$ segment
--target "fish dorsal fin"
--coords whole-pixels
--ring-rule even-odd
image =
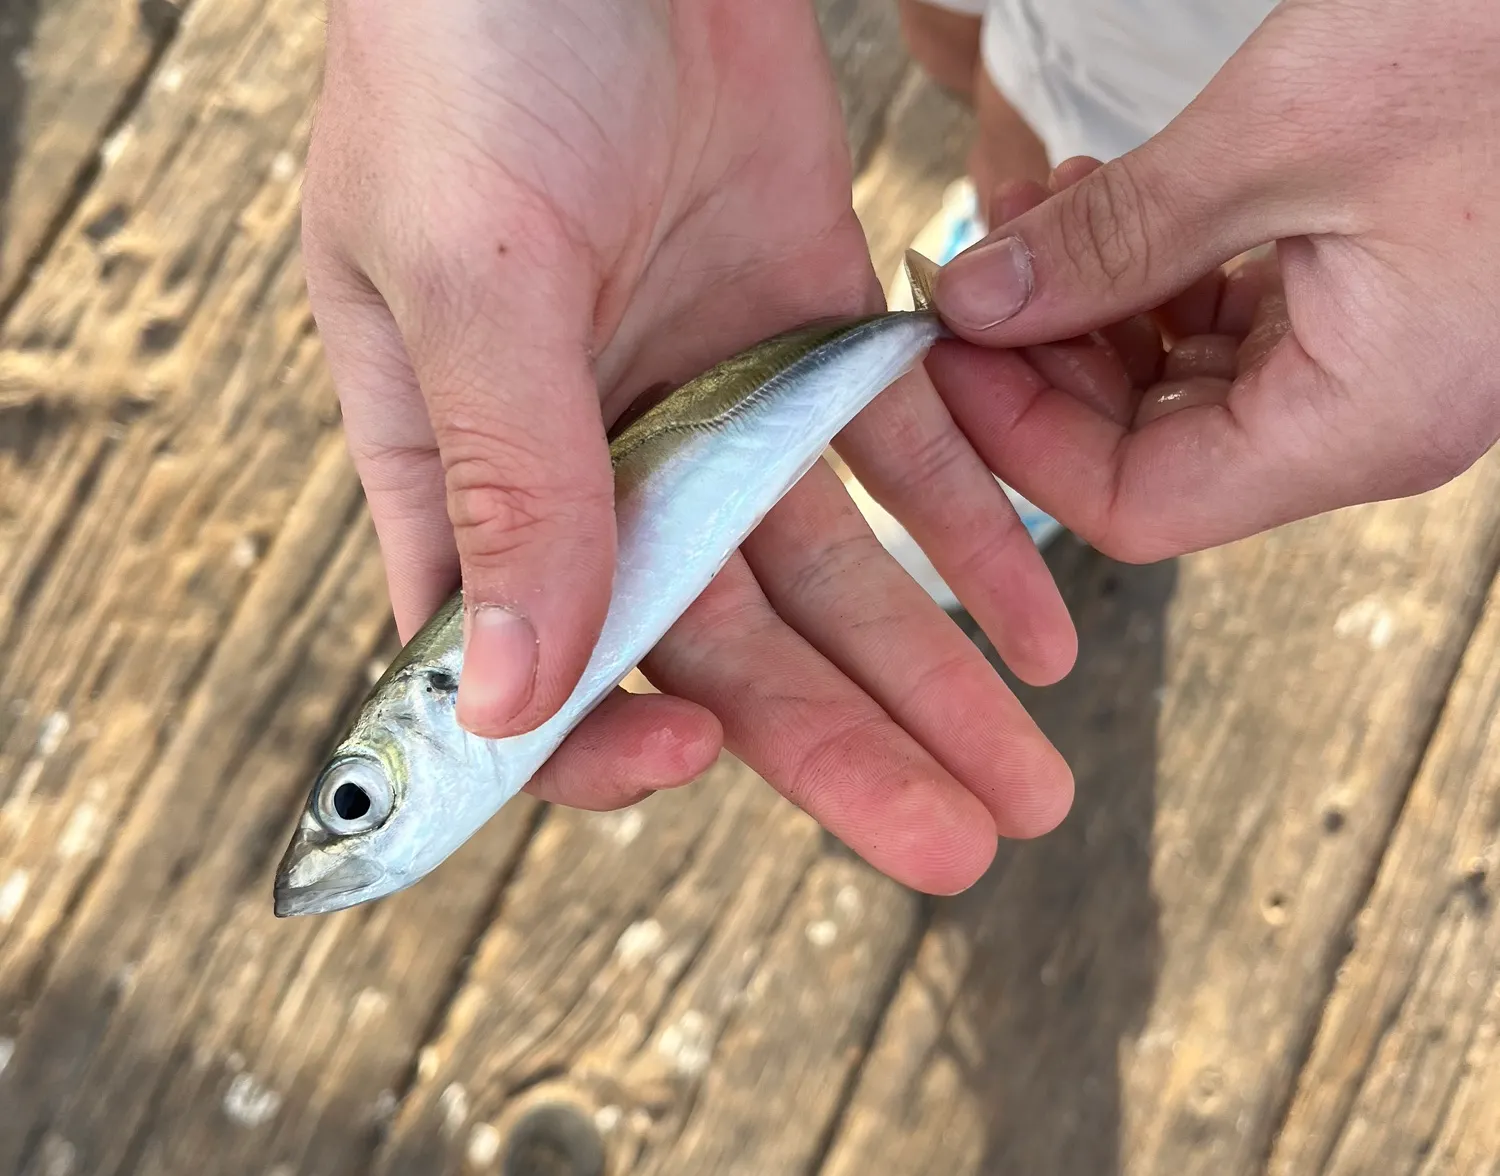
[[[912,294],[913,306],[916,311],[929,311],[934,309],[933,298],[933,289],[939,268],[934,262],[913,250],[909,249],[905,251],[905,268]]]

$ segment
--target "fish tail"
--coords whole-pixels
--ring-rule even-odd
[[[939,267],[932,261],[914,250],[908,249],[905,253],[905,268],[911,289],[914,309],[918,311],[931,311],[935,309],[933,299],[933,289]]]

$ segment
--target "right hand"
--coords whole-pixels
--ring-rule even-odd
[[[1500,153],[1500,10],[1492,0],[1390,0],[1375,6],[1335,0],[1284,0],[1187,109],[1144,146],[1102,166],[1072,160],[1049,200],[995,222],[991,236],[943,268],[935,296],[948,324],[977,347],[950,350],[928,363],[953,410],[1005,480],[1095,546],[1117,558],[1150,561],[1216,545],[1331,509],[1433,489],[1467,468],[1500,437],[1500,392],[1494,338],[1500,311],[1500,206],[1493,166]],[[1212,326],[1221,264],[1247,250],[1275,242],[1250,362],[1227,353],[1212,377],[1195,376],[1191,388],[1132,385],[1107,401],[1080,400],[1019,362],[1015,348],[1080,336],[1181,298],[1210,294],[1198,329]]]
[[[605,430],[646,387],[683,381],[758,339],[812,319],[884,308],[851,198],[850,167],[838,102],[813,14],[804,0],[617,3],[613,0],[335,0],[329,17],[327,73],[304,188],[308,281],[354,456],[380,537],[400,633],[408,638],[462,578],[470,620],[458,715],[467,728],[492,738],[530,729],[553,713],[576,683],[606,612],[613,562],[613,486]],[[1072,795],[1067,767],[974,647],[880,548],[830,471],[821,464],[788,495],[645,664],[664,696],[609,699],[562,748],[530,790],[575,806],[610,808],[698,774],[725,744],[878,868],[919,889],[953,891],[974,882],[995,851],[995,835],[1037,835],[1060,820]],[[1076,640],[1051,578],[999,488],[920,372],[877,400],[838,440],[851,469],[916,538],[1021,678],[1054,681],[1071,666]]]

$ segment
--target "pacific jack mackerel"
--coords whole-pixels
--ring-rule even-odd
[[[704,590],[766,513],[815,463],[836,434],[879,393],[918,363],[932,344],[948,334],[930,305],[934,264],[910,252],[905,262],[917,309],[804,326],[759,343],[680,387],[625,428],[610,445],[616,492],[617,552],[611,599],[599,639],[574,691],[554,716],[530,732],[494,741],[470,735],[455,720],[455,699],[462,662],[462,594],[454,595],[405,646],[373,688],[350,730],[318,777],[274,880],[274,910],[278,916],[332,912],[385,896],[417,882],[464,843],[531,779],[574,727],[624,679]]]

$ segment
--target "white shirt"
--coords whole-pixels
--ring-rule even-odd
[[[1076,154],[1108,160],[1134,149],[1173,119],[1199,92],[1277,4],[1277,0],[927,0],[947,9],[983,16],[982,53],[991,80],[1045,142],[1053,164]]]

